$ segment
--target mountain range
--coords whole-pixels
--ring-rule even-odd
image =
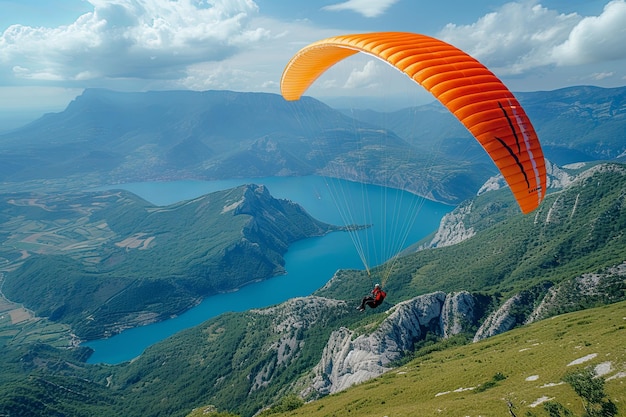
[[[557,315],[614,303],[610,321],[599,312],[559,319],[568,328],[550,331],[550,343],[562,339],[570,355],[596,353],[583,364],[602,368],[610,356],[610,393],[620,408],[626,400],[621,385],[626,362],[621,345],[612,342],[625,339],[623,323],[615,321],[626,295],[625,192],[624,89],[577,88],[519,95],[537,129],[549,160],[549,195],[536,211],[524,217],[483,153],[435,104],[391,114],[353,112],[353,117],[310,98],[289,104],[276,95],[226,92],[172,92],[123,93],[88,89],[61,113],[50,114],[22,128],[0,136],[2,248],[0,340],[0,413],[9,415],[134,416],[184,416],[195,408],[209,414],[251,416],[270,406],[324,397],[301,411],[364,416],[374,398],[381,413],[391,409],[379,395],[403,396],[409,378],[419,387],[419,366],[430,367],[430,355],[437,351],[437,393],[483,384],[521,389],[502,380],[521,378],[524,371],[493,359],[504,332],[516,331],[506,344],[532,350],[523,361],[535,370],[532,335]],[[272,198],[263,187],[245,186],[165,207],[155,207],[127,192],[84,190],[115,182],[191,178],[201,179],[318,174],[402,188],[458,207],[443,219],[439,229],[398,258],[385,285],[388,295],[386,304],[362,314],[354,310],[355,298],[370,291],[364,271],[339,271],[315,294],[264,309],[222,315],[155,345],[132,362],[114,366],[85,364],[88,348],[67,348],[77,331],[82,338],[97,337],[174,314],[212,290],[225,290],[281,271],[281,257],[291,242],[335,229],[317,221],[291,202]],[[463,394],[454,400],[466,415],[489,414],[493,398],[478,402]],[[503,415],[534,396],[496,390]],[[460,365],[478,380],[469,381],[441,363],[467,356],[470,360]],[[576,326],[596,332],[596,340],[577,335]],[[227,265],[224,281],[206,280]],[[548,410],[526,408],[526,415],[548,415]],[[554,397],[568,405],[572,397],[558,391]],[[163,290],[176,295],[164,304]],[[421,404],[420,392],[410,392],[416,403]],[[408,406],[398,413],[416,415]],[[497,361],[501,369],[486,366]]]
[[[260,93],[171,91],[128,93],[88,88],[62,112],[49,114],[19,129],[0,136],[0,177],[5,189],[29,182],[45,181],[49,190],[125,182],[194,178],[205,180],[278,176],[325,175],[402,189],[442,202],[456,204],[474,195],[487,179],[496,173],[494,165],[458,121],[437,103],[390,113],[362,112],[352,109],[349,116],[309,97],[295,102],[287,102],[277,95]],[[574,87],[550,92],[521,93],[520,97],[540,136],[547,158],[560,165],[573,162],[622,158],[626,147],[619,139],[626,126],[626,88],[602,89],[590,87]]]
[[[597,160],[624,159],[626,148],[623,140],[624,124],[626,120],[626,88],[622,87],[607,89],[589,86],[578,86],[552,91],[528,92],[515,93],[531,120],[541,141],[545,156],[549,160],[561,166],[570,163]],[[433,143],[437,143],[438,150],[449,157],[454,156],[459,159],[478,159],[485,160],[486,156],[478,144],[473,141],[465,128],[438,101],[431,104],[385,113],[352,109],[344,112],[364,121],[385,126],[418,148],[433,151]]]

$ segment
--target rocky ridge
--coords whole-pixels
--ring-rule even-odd
[[[277,306],[263,309],[251,310],[251,313],[272,318],[271,332],[275,335],[266,350],[274,357],[259,370],[256,370],[247,377],[253,382],[250,391],[253,392],[269,385],[275,372],[279,368],[287,365],[298,358],[305,343],[301,336],[301,331],[312,327],[321,319],[337,309],[346,309],[347,305],[344,301],[312,296],[291,299]]]
[[[593,303],[601,301],[603,303],[616,301],[615,298],[618,293],[626,288],[626,261],[621,264],[608,268],[603,272],[583,274],[557,286],[549,288],[547,293],[542,299],[540,303],[526,319],[527,324],[550,317],[564,310],[572,310],[584,303]]]
[[[581,305],[591,304],[600,299],[610,302],[618,301],[616,294],[626,288],[626,261],[601,273],[585,274],[554,286],[546,284],[537,289],[523,291],[510,297],[497,309],[484,317],[480,316],[479,300],[471,293],[464,291],[449,294],[438,292],[424,295],[399,303],[386,312],[387,316],[381,323],[368,333],[343,327],[333,331],[326,344],[320,360],[305,381],[299,381],[301,397],[314,398],[338,392],[381,375],[392,368],[393,362],[399,360],[430,332],[445,338],[460,334],[471,334],[474,342],[511,330],[515,327],[568,311],[579,309]],[[300,322],[292,318],[291,323]]]
[[[417,342],[423,339],[428,331],[450,336],[468,330],[470,326],[475,324],[473,299],[469,293],[463,292],[446,295],[442,291],[417,297],[398,304],[387,312],[388,316],[372,333],[356,336],[356,332],[344,327],[333,332],[323,352],[321,360],[314,369],[311,383],[302,393],[304,397],[331,394],[345,389],[353,385],[375,377],[390,369],[390,364],[399,359],[407,352],[412,350]]]
[[[432,238],[427,242],[419,246],[418,250],[430,248],[437,248],[454,245],[472,237],[484,227],[472,220],[472,216],[483,219],[485,217],[476,215],[476,200],[472,199],[460,204],[452,211],[444,215],[437,230]],[[607,170],[611,171],[624,172],[624,168],[614,164],[599,164],[590,168],[587,163],[570,164],[564,167],[560,167],[546,160],[547,179],[549,192],[554,192],[564,189],[577,181],[581,181],[601,171]],[[478,191],[477,196],[508,187],[502,175],[496,175],[488,180]],[[483,210],[489,210],[488,206]]]

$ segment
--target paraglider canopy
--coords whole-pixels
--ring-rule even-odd
[[[299,51],[288,63],[281,78],[281,93],[286,100],[298,100],[311,84],[329,68],[341,60],[360,52],[369,54],[390,64],[421,85],[453,113],[470,132],[488,153],[508,183],[523,213],[528,213],[536,209],[545,196],[546,186],[545,162],[540,144],[533,126],[518,101],[505,85],[481,63],[456,47],[437,39],[419,34],[400,32],[379,32],[338,36],[314,42]]]

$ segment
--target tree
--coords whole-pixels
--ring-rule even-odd
[[[273,414],[286,412],[294,410],[299,408],[305,403],[301,398],[294,394],[292,394],[282,398],[280,402],[269,409],[264,411],[259,414],[261,417],[268,416]]]
[[[604,390],[604,386],[605,380],[600,377],[596,377],[590,368],[580,372],[568,374],[562,379],[567,382],[582,399],[585,412],[585,417],[612,417],[618,414],[617,406],[611,400],[606,398],[606,394]]]

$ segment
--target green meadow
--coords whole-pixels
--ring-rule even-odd
[[[332,417],[349,416],[370,417],[461,416],[477,417],[502,416],[550,416],[544,404],[559,403],[578,416],[584,416],[583,401],[563,379],[565,375],[590,369],[606,381],[604,388],[608,398],[616,405],[620,416],[626,415],[626,301],[593,309],[558,316],[475,343],[438,351],[436,344],[417,352],[415,359],[377,378],[347,390],[304,405],[291,412],[272,414],[278,416]]]

